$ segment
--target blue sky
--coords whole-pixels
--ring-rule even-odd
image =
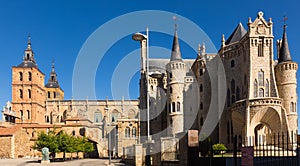
[[[0,86],[0,104],[4,105],[6,101],[11,101],[11,67],[17,65],[22,62],[23,51],[26,49],[27,36],[29,32],[31,34],[32,44],[36,60],[40,69],[46,76],[46,81],[48,80],[52,59],[54,59],[59,82],[65,93],[65,98],[68,99],[72,98],[72,78],[75,61],[78,54],[82,46],[89,36],[98,28],[110,20],[127,13],[143,10],[161,10],[175,13],[191,20],[204,30],[218,49],[220,45],[221,35],[229,36],[240,21],[246,28],[248,17],[255,18],[258,11],[263,11],[265,19],[272,17],[274,24],[274,32],[275,40],[281,38],[282,34],[283,16],[288,15],[288,39],[292,57],[295,61],[300,62],[299,54],[300,48],[298,44],[300,37],[299,28],[300,30],[300,10],[299,12],[300,1],[294,0],[274,0],[270,1],[264,0],[255,0],[246,2],[239,0],[216,1],[216,0],[203,1],[195,0],[190,1],[166,0],[155,1],[131,0],[130,1],[118,0],[103,1],[93,0],[86,1],[80,0],[53,0],[49,1],[33,0],[2,0],[0,7],[0,40],[1,54],[0,69],[1,73]],[[139,48],[139,44],[131,40],[131,36],[128,35],[117,42],[108,50],[98,67],[95,80],[97,97],[99,99],[112,98],[111,89],[111,82],[112,72],[120,60],[126,55]],[[151,33],[151,27],[149,27],[151,36],[150,45],[164,47],[170,50],[172,43],[172,36],[158,33]],[[130,82],[129,89],[130,98],[135,99],[138,97],[138,74],[136,73]],[[181,50],[184,58],[195,58],[196,54],[194,50],[181,42],[182,47]],[[172,27],[172,17],[169,22],[162,26],[168,26]],[[111,29],[111,34],[119,29]],[[180,35],[180,17],[179,19],[179,37]],[[161,57],[169,58],[170,54]],[[128,25],[120,25],[120,29]],[[116,97],[120,99],[121,95]]]

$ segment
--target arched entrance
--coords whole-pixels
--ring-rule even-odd
[[[268,145],[266,144],[271,143],[270,140],[271,130],[267,125],[260,123],[262,124],[259,124],[254,128],[255,146],[264,145]]]
[[[250,139],[250,144],[255,146],[266,145],[271,145],[272,143],[272,138],[274,134],[279,132],[282,128],[282,121],[278,112],[274,109],[270,107],[264,108],[266,109],[261,108],[258,110],[254,112],[256,112],[250,122],[250,134],[251,132]]]

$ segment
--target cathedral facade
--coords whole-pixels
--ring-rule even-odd
[[[93,143],[95,147],[95,152],[91,153],[89,157],[108,157],[109,153],[113,156],[122,156],[123,152],[123,147],[129,146],[137,143],[139,136],[139,104],[138,100],[90,100],[86,99],[82,100],[65,100],[63,91],[59,84],[53,62],[48,82],[44,85],[45,75],[38,67],[34,57],[34,53],[31,47],[31,42],[29,37],[26,51],[25,49],[22,63],[16,66],[12,67],[12,101],[7,103],[3,110],[3,121],[0,126],[0,140],[2,145],[5,142],[12,142],[0,151],[0,156],[7,158],[30,157],[40,156],[40,153],[33,149],[34,141],[37,141],[38,133],[56,129],[56,132],[63,130],[72,135],[77,136],[83,136],[87,137],[89,141]]]

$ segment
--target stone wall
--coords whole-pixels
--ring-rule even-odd
[[[10,158],[14,157],[12,155],[12,140],[13,140],[12,136],[0,136],[0,146],[1,144],[0,153],[0,158]]]
[[[34,150],[30,148],[30,136],[25,131],[21,129],[21,130],[16,131],[13,137],[14,139],[14,157],[17,158],[29,157],[31,156],[30,152]]]

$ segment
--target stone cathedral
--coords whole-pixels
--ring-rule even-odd
[[[271,19],[265,20],[262,12],[259,12],[254,20],[248,18],[247,30],[240,22],[229,37],[222,36],[221,45],[217,53],[206,53],[205,44],[198,46],[198,53],[194,59],[182,59],[185,50],[181,50],[179,41],[180,33],[175,29],[172,46],[172,52],[168,59],[149,59],[149,72],[146,66],[146,39],[141,41],[140,95],[139,100],[72,100],[64,100],[64,90],[60,87],[53,63],[48,81],[45,85],[45,74],[38,68],[29,39],[21,64],[12,67],[12,101],[7,103],[2,112],[4,120],[0,126],[0,144],[6,146],[0,149],[0,156],[12,158],[29,156],[33,157],[41,154],[31,148],[39,132],[55,128],[77,136],[86,136],[96,146],[96,152],[88,154],[92,157],[108,157],[108,134],[111,134],[113,139],[110,154],[120,157],[126,154],[126,148],[135,144],[147,142],[147,105],[149,105],[150,132],[152,143],[152,151],[158,151],[153,157],[153,162],[167,160],[168,156],[164,156],[165,146],[173,147],[169,151],[180,155],[178,141],[189,130],[196,130],[200,133],[205,129],[210,114],[209,110],[217,103],[222,106],[215,112],[221,112],[212,131],[204,134],[212,139],[214,143],[224,143],[228,148],[233,148],[233,140],[236,135],[239,146],[254,146],[271,143],[271,136],[276,133],[288,133],[289,142],[295,142],[298,128],[297,101],[297,82],[296,73],[298,69],[298,64],[292,60],[288,44],[286,24],[284,25],[282,38],[274,43],[273,28],[273,23]],[[210,65],[217,65],[216,78],[208,70]],[[224,95],[220,94],[221,89],[213,90],[213,86],[225,85]],[[221,66],[226,76],[222,79],[219,74]],[[212,101],[214,94],[221,100]],[[147,95],[149,95],[149,103],[147,104]],[[176,144],[167,144],[172,141]]]

